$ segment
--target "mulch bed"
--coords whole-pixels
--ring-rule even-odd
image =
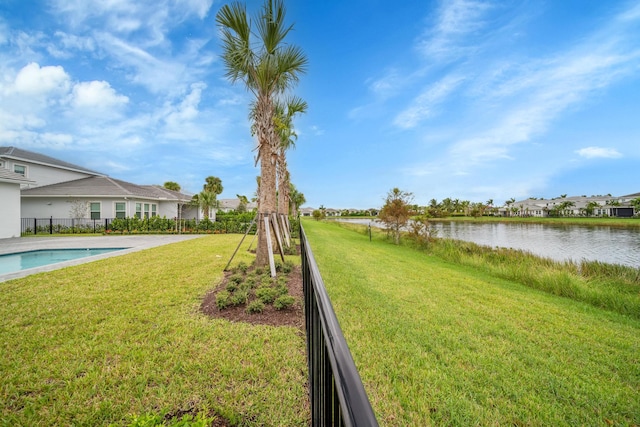
[[[208,316],[215,318],[221,318],[236,322],[244,322],[256,325],[287,326],[292,326],[302,330],[304,327],[303,300],[302,278],[300,266],[295,266],[288,276],[287,286],[289,295],[295,297],[295,302],[291,307],[281,310],[277,310],[271,305],[267,305],[262,313],[246,313],[246,305],[228,307],[220,311],[216,304],[216,293],[225,288],[232,273],[230,272],[225,272],[225,276],[220,285],[206,294],[201,305],[201,311]]]

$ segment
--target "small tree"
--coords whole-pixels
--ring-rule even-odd
[[[69,202],[71,206],[69,213],[71,218],[76,219],[81,219],[89,217],[88,213],[89,207],[89,202],[81,200],[76,199]]]
[[[324,210],[317,209],[312,212],[312,215],[316,221],[318,221],[325,218],[325,214]]]
[[[239,204],[237,210],[238,213],[243,213],[247,211],[248,199],[246,196],[237,194],[237,198],[239,199]]]
[[[393,188],[386,196],[385,203],[379,214],[379,218],[385,225],[387,231],[392,233],[396,244],[400,244],[400,234],[403,227],[405,227],[410,218],[411,214],[410,205],[413,199],[413,194],[409,192],[405,192],[397,188]]]

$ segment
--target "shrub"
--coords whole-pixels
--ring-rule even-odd
[[[237,305],[246,304],[248,297],[248,293],[247,291],[239,290],[230,297],[230,301],[232,305]]]
[[[264,286],[262,286],[255,290],[256,299],[257,297],[262,303],[267,304],[271,303],[278,297],[277,291],[275,288]]]
[[[274,301],[273,305],[276,310],[280,310],[285,309],[291,306],[292,306],[295,301],[295,297],[288,295],[281,295]]]
[[[288,289],[286,285],[284,284],[279,284],[275,289],[277,296],[287,295],[288,293]]]
[[[226,308],[229,306],[230,302],[230,293],[227,291],[220,291],[216,296],[216,303],[217,307],[221,310]]]
[[[226,290],[231,293],[237,290],[238,288],[238,284],[230,281],[226,286]]]
[[[251,314],[260,313],[262,313],[265,307],[265,304],[260,300],[253,300],[247,307],[246,311]]]
[[[235,274],[229,277],[229,282],[231,283],[240,284],[243,280],[243,276],[239,274]]]
[[[244,262],[240,262],[237,267],[237,270],[242,273],[246,273],[248,269],[248,265]]]
[[[282,268],[282,272],[286,274],[289,274],[293,269],[294,264],[290,261],[286,261],[283,265]],[[294,250],[295,252],[295,247]]]
[[[245,283],[248,287],[250,289],[254,288],[256,284],[256,280],[255,276],[247,276],[249,277],[245,278],[244,285]]]

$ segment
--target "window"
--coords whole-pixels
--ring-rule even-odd
[[[90,202],[91,219],[100,219],[100,212],[101,204],[98,202]]]
[[[156,204],[152,204],[151,207],[151,216],[154,217],[157,215],[157,206]]]
[[[149,205],[150,204],[146,203],[144,205],[144,216],[145,218],[149,218]]]
[[[142,216],[142,204],[140,203],[136,203],[136,210],[135,217],[140,219]]]
[[[14,167],[14,172],[21,175],[26,177],[26,166],[15,164]]]
[[[124,219],[126,216],[126,203],[124,202],[116,202],[115,205],[115,217],[117,218]]]

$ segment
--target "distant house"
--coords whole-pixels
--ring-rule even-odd
[[[19,192],[19,210],[3,207],[0,213],[0,224],[20,222],[20,218],[87,218],[92,219],[165,216],[169,218],[199,218],[198,210],[189,206],[192,196],[151,185],[139,185],[115,179],[101,173],[48,156],[14,147],[0,147],[0,173],[12,180],[14,196],[17,188]]]
[[[561,197],[550,199],[541,199],[531,198],[515,202],[498,209],[499,215],[504,216],[537,217],[562,216],[570,216],[574,217],[583,216],[602,217],[606,216],[613,217],[632,217],[637,213],[630,202],[638,197],[631,195],[618,197],[608,195],[604,196],[579,196]]]
[[[48,185],[22,190],[22,217],[31,218],[53,217],[58,218],[88,218],[92,219],[133,217],[146,218],[157,216],[172,218],[178,217],[185,218],[185,210],[191,210],[187,205],[192,198],[181,193],[154,186],[141,186],[105,176],[93,176],[72,181]]]
[[[233,199],[222,199],[218,200],[218,210],[226,213],[227,212],[236,211],[240,205],[240,200],[237,198]],[[257,202],[249,202],[246,207],[246,211],[251,211],[257,208]]]
[[[300,208],[299,211],[300,216],[307,216],[309,217],[313,215],[314,208],[306,207],[304,208]]]

